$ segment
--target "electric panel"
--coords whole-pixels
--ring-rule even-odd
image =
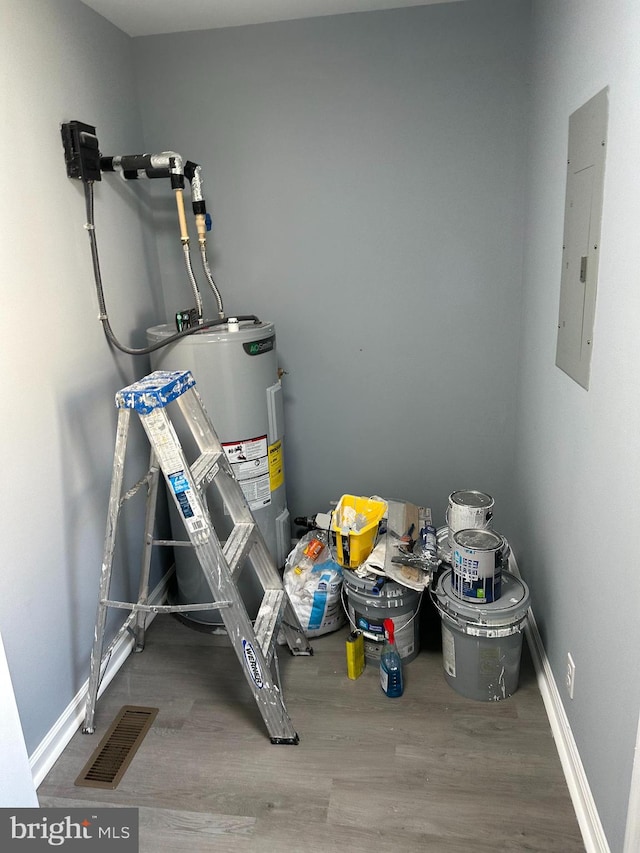
[[[608,86],[574,112],[569,118],[569,132],[562,267],[556,361],[556,365],[588,391],[594,327],[603,195],[608,109]]]

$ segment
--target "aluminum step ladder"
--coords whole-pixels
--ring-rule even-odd
[[[157,371],[116,393],[118,420],[99,597],[83,733],[93,734],[95,709],[101,679],[113,649],[127,632],[134,635],[136,652],[144,648],[145,614],[219,609],[225,628],[273,743],[296,744],[299,740],[284,704],[280,686],[276,646],[279,631],[293,655],[311,655],[313,651],[282,584],[282,580],[202,402],[190,371]],[[185,542],[153,539],[153,533],[160,471],[176,506],[212,594],[212,603],[165,605],[148,604],[148,587],[153,545],[179,545]],[[147,490],[146,518],[138,601],[134,603],[111,600],[109,595],[118,521],[123,504],[146,484]],[[131,412],[138,414],[151,446],[148,474],[123,494],[123,477]],[[245,565],[253,570],[265,593],[253,624],[234,581]],[[215,486],[234,525],[223,546],[218,537],[206,504],[206,489]],[[189,465],[167,408],[177,407],[198,448],[199,456]],[[104,654],[103,645],[108,608],[130,609],[130,614]]]

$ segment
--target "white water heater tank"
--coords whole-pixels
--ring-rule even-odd
[[[275,327],[272,323],[245,321],[238,323],[231,321],[184,337],[153,352],[151,358],[153,370],[191,370],[199,393],[276,565],[282,568],[291,546],[291,523],[286,501],[283,450],[284,428],[283,395],[277,359]],[[178,604],[211,602],[211,593],[199,563],[189,547],[176,547],[175,553]],[[253,572],[243,572],[238,583],[250,616],[254,618],[264,593]],[[207,493],[208,506],[219,538],[225,539],[233,525],[215,489],[211,487]],[[168,324],[147,329],[148,344],[154,344],[175,334],[175,328]],[[187,619],[208,624],[222,622],[218,610],[191,612]],[[171,521],[174,539],[186,539],[182,524],[170,502]],[[191,437],[177,429],[186,450]]]

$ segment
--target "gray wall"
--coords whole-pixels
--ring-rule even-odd
[[[82,4],[67,0],[4,0],[0,47],[3,131],[0,135],[0,151],[6,195],[0,208],[1,270],[0,352],[3,388],[0,439],[3,450],[2,567],[0,574],[0,625],[29,753],[35,750],[85,682],[93,633],[115,433],[114,393],[146,366],[112,354],[101,331],[91,269],[82,186],[67,179],[59,128],[62,121],[76,119],[98,124],[105,146],[141,147],[140,121],[133,84],[132,41]],[[145,211],[121,186],[102,184],[96,187],[96,212],[104,277],[113,326],[132,344],[130,330],[164,316],[160,291],[149,288],[149,271],[157,266]],[[137,564],[138,548],[124,538],[123,565]],[[134,508],[130,530],[139,530],[140,511]],[[118,576],[114,591],[127,589],[128,579]]]
[[[174,148],[203,163],[214,227],[213,266],[230,312],[253,312],[276,322],[287,397],[289,504],[295,513],[319,509],[343,492],[383,492],[431,504],[440,523],[449,490],[473,485],[491,491],[533,595],[535,613],[561,692],[567,650],[577,659],[576,695],[564,703],[612,850],[621,851],[640,697],[640,682],[632,657],[640,642],[636,605],[640,582],[628,549],[640,493],[636,381],[640,343],[633,327],[640,307],[633,249],[640,224],[640,203],[634,187],[638,130],[640,8],[630,0],[534,0],[530,101],[527,72],[528,3],[493,0],[131,41],[75,0],[5,0],[0,57],[4,125],[0,153],[17,175],[10,204],[2,205],[2,356],[5,399],[0,434],[5,450],[4,553],[0,601],[0,625],[30,754],[50,731],[87,678],[115,425],[113,393],[147,366],[110,352],[99,329],[80,189],[65,177],[58,127],[67,118],[96,123],[103,151]],[[591,388],[587,394],[554,367],[568,115],[606,84],[612,87],[601,257]],[[112,323],[128,343],[141,343],[142,330],[190,301],[174,233],[174,207],[162,195],[147,203],[143,189],[105,181],[96,189],[99,238]],[[166,307],[156,282],[158,265],[149,227],[153,210]]]
[[[440,524],[450,491],[470,487],[488,490],[504,510],[511,492],[521,287],[522,205],[526,102],[524,67],[528,5],[510,0],[483,1],[135,39],[135,53],[147,151],[171,148],[201,163],[214,227],[212,240],[214,271],[229,313],[252,313],[276,323],[280,359],[285,376],[287,490],[293,515],[321,510],[343,493],[397,495],[432,507]],[[166,305],[172,312],[188,301],[170,199],[158,215],[159,250]]]
[[[590,784],[612,851],[621,851],[640,698],[640,672],[634,659],[640,646],[640,577],[633,551],[640,500],[640,412],[637,381],[640,347],[636,326],[640,311],[637,267],[634,256],[640,229],[640,205],[635,177],[640,143],[638,104],[640,89],[640,6],[635,2],[593,0],[534,2],[529,178],[525,251],[525,292],[514,499],[520,515],[514,542],[520,566],[532,589],[534,610]],[[606,156],[603,222],[590,389],[587,393],[554,366],[562,250],[565,180],[569,115],[606,85],[610,87],[609,135]],[[576,662],[575,699],[569,700],[563,685],[568,651]]]

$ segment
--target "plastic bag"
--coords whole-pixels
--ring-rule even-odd
[[[314,530],[304,535],[288,556],[285,565],[283,581],[284,586],[307,637],[314,637],[334,631],[342,627],[346,621],[341,599],[342,569],[332,558],[327,544],[328,538],[326,531]]]

